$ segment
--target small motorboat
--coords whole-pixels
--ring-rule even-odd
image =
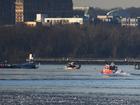
[[[102,70],[101,73],[105,75],[114,76],[125,76],[129,75],[129,74],[120,69],[117,69],[119,68],[115,65],[105,65]]]
[[[32,54],[29,54],[28,60],[27,58],[25,63],[17,64],[13,64],[13,68],[17,68],[28,69],[35,69],[39,68],[39,65],[34,62],[34,58]]]
[[[65,70],[77,70],[81,68],[81,65],[79,64],[74,63],[76,62],[72,62],[68,63],[65,67]]]

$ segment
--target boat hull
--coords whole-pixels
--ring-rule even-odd
[[[81,65],[76,65],[78,66],[72,67],[66,66],[64,67],[66,71],[67,70],[77,70],[81,68]]]
[[[26,69],[35,69],[39,67],[34,63],[24,63],[22,64],[0,64],[0,68],[12,68],[16,69],[17,67],[17,69],[19,68],[23,69],[21,68]]]
[[[117,70],[116,72],[112,72],[109,70],[108,70],[104,72],[103,71],[101,72],[103,75],[114,76],[129,76],[130,74],[125,72],[121,70]]]

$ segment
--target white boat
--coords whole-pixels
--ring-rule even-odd
[[[65,70],[77,70],[81,68],[81,65],[79,64],[75,64],[74,62],[70,62],[72,63],[68,63],[65,67]]]

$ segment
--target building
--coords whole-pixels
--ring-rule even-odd
[[[37,26],[37,22],[33,21],[27,21],[29,22],[24,22],[25,25],[31,27],[36,27]]]
[[[16,23],[19,23],[24,22],[24,18],[23,11],[24,13],[23,8],[23,1],[21,0],[17,0],[15,4],[15,15],[16,13],[15,19]]]
[[[0,25],[10,25],[15,24],[15,1],[17,0],[0,0]]]
[[[47,15],[43,14],[37,14],[36,18],[36,22],[41,23],[43,25],[50,25],[63,24],[80,24],[80,25],[84,23],[83,18],[78,18],[74,17],[70,18],[48,18]]]
[[[72,17],[73,9],[72,10],[73,6],[72,0],[24,0],[24,21],[35,21],[36,19],[36,14],[47,14],[49,18],[50,17]]]
[[[102,15],[98,15],[97,18],[98,19],[103,22],[108,22],[108,23],[112,21],[113,17],[113,16]]]
[[[100,22],[112,24],[118,24],[123,26],[123,25],[127,23],[127,21],[130,17],[129,12],[128,14],[125,10],[121,9],[115,9],[110,11],[105,15],[97,15],[97,19],[96,20]],[[127,19],[125,22],[124,18],[128,18]]]
[[[36,22],[43,23],[44,23],[44,19],[49,17],[47,16],[49,15],[43,14],[36,14]]]
[[[130,27],[135,27],[139,25],[140,21],[140,19],[138,18],[122,18],[121,21],[121,26]]]
[[[62,24],[81,24],[79,25],[83,24],[83,18],[45,18],[44,21],[44,25],[47,24],[45,25],[49,25]]]
[[[90,7],[85,6],[83,7],[73,7],[73,10],[79,10],[88,11]]]
[[[90,7],[73,7],[73,15],[76,17],[83,17],[87,16],[88,11]],[[89,18],[89,15],[88,16]]]

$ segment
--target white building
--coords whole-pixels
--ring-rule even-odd
[[[47,18],[49,16],[45,14],[37,14],[36,17],[36,22],[44,22],[44,18]]]
[[[130,26],[135,27],[139,25],[139,21],[138,18],[122,18],[121,21],[121,26]]]
[[[103,22],[111,22],[111,21],[113,18],[113,16],[102,15],[98,15],[97,18],[98,19],[102,21]]]
[[[83,18],[75,18],[77,17],[71,18],[48,18],[47,15],[41,14],[37,14],[36,17],[36,21],[39,22],[40,22],[44,25],[49,25],[62,24],[83,24]]]
[[[44,20],[45,24],[55,25],[56,24],[83,24],[83,18],[45,18]]]

